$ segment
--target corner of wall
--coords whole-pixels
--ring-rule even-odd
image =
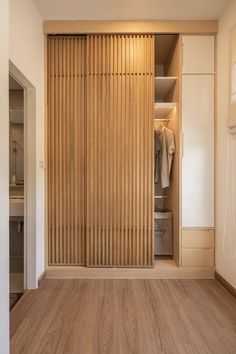
[[[236,22],[235,14],[236,12],[236,2],[231,0],[219,20],[219,28],[217,38],[217,129],[217,160],[216,203],[216,268],[217,272],[227,280],[232,286],[236,287],[236,226],[234,222],[236,210],[236,185],[234,181],[236,181],[236,169],[233,160],[236,153],[236,137],[231,135],[227,126],[228,116],[228,110],[229,64],[229,30]]]

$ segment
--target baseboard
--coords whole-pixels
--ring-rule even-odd
[[[215,279],[230,293],[235,299],[236,297],[236,289],[223,277],[216,271],[215,272]]]
[[[40,287],[45,279],[46,277],[46,271],[44,271],[40,276],[38,279],[38,287]]]
[[[79,266],[49,266],[46,270],[46,278],[76,278],[99,279],[214,279],[215,268],[211,267],[178,267],[174,261],[164,260],[155,261],[154,268],[145,268],[141,269],[129,268],[91,268]]]

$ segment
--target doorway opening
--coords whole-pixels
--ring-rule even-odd
[[[37,260],[36,253],[37,241],[36,218],[36,89],[18,68],[9,60],[9,129],[10,139],[9,150],[10,154],[9,173],[9,193],[10,215],[10,290],[10,294],[21,294],[25,289],[36,289],[38,284],[37,277]],[[12,295],[12,303],[20,297]]]
[[[9,235],[10,243],[9,247],[10,253],[9,258],[10,262],[9,266],[10,272],[10,277],[9,281],[10,285],[10,307],[11,309],[24,292],[25,283],[24,280],[24,229],[24,204],[25,200],[24,195],[24,156],[25,158],[24,139],[24,89],[13,77],[9,76],[9,214],[10,218],[9,223]]]

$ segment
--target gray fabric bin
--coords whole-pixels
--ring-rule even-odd
[[[163,256],[167,255],[169,256],[173,255],[173,246],[172,225],[172,212],[167,211],[169,212],[156,212],[155,214],[154,227],[154,254],[156,255]]]

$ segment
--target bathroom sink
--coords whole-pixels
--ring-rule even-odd
[[[16,196],[16,197],[11,196],[9,200],[9,211],[10,217],[15,216],[24,216],[24,199],[22,197]]]

